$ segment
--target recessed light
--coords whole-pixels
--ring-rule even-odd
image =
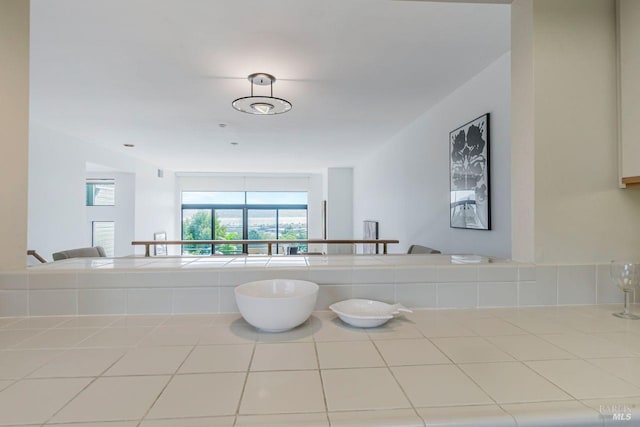
[[[237,142],[232,142],[231,141],[230,145],[236,146],[240,144]]]
[[[124,147],[131,148],[135,147],[135,145],[133,144],[123,144]]]

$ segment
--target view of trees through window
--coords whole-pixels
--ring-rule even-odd
[[[255,204],[237,204],[237,197],[230,203],[225,201],[232,199],[226,193],[190,193],[186,198],[183,192],[182,219],[182,240],[287,240],[308,239],[306,192],[303,198],[299,192],[259,192],[245,193],[245,201],[250,200]],[[226,254],[267,254],[267,244],[237,245],[230,244],[218,245],[197,245],[184,245],[182,254],[197,255]],[[307,251],[307,244],[280,244],[273,247],[274,253],[286,253],[289,246],[297,246],[299,254]],[[210,203],[197,203],[199,198]],[[219,204],[211,203],[218,200]],[[192,203],[184,203],[185,200]]]

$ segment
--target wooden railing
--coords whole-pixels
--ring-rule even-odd
[[[180,240],[166,241],[162,240],[144,241],[133,241],[132,246],[145,246],[145,257],[150,257],[150,246],[161,245],[187,245],[191,246],[200,245],[241,245],[258,244],[262,245],[266,244],[268,255],[272,255],[272,246],[275,244],[371,244],[382,245],[383,249],[383,254],[387,255],[387,244],[398,244],[400,240],[338,240],[316,239],[308,240]]]
[[[27,250],[27,254],[28,256],[32,256],[42,263],[47,263],[47,260],[45,259],[39,254],[34,250]]]

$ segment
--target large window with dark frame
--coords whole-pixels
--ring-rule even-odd
[[[285,240],[308,239],[307,192],[260,191],[258,192],[182,192],[182,240]],[[232,244],[200,245],[183,245],[182,254],[187,255],[204,255],[219,254],[224,255],[243,254],[267,254],[267,244],[256,244],[246,245]],[[278,244],[273,247],[274,253],[287,253],[289,247],[297,247],[297,253],[305,253],[308,249],[307,244]]]

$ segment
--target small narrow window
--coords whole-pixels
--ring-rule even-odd
[[[107,256],[112,257],[114,256],[115,242],[115,223],[112,221],[92,221],[92,246],[99,246],[103,247]]]
[[[86,206],[115,206],[115,179],[87,179],[86,184]]]

